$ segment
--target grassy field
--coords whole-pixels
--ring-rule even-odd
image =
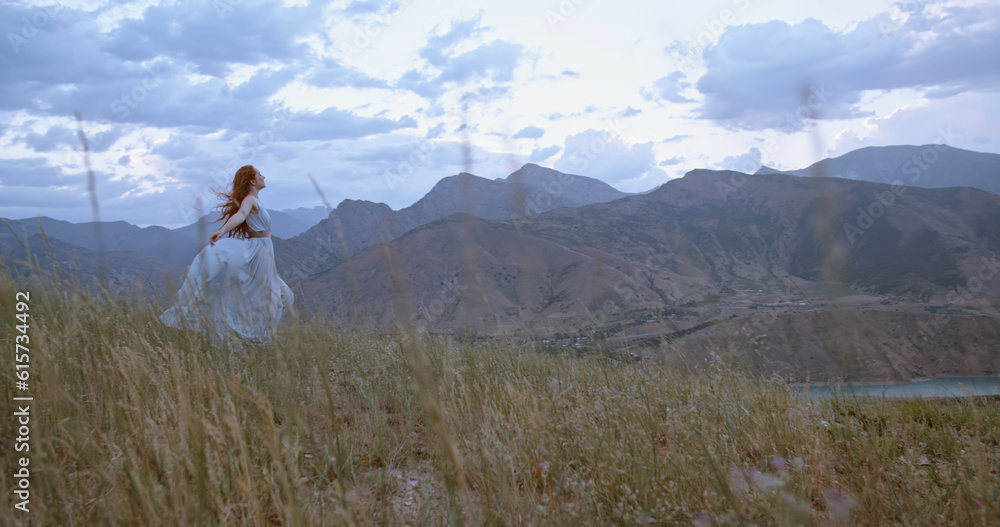
[[[413,339],[399,333],[344,332],[323,323],[288,323],[272,345],[217,345],[198,334],[168,329],[156,320],[163,303],[141,298],[113,298],[24,286],[30,291],[31,513],[14,510],[14,380],[2,382],[1,485],[5,525],[601,525],[997,525],[1000,512],[1000,404],[996,399],[906,400],[804,399],[784,380],[753,377],[730,365],[710,364],[695,372],[650,360],[627,365],[598,355],[581,358],[541,352],[530,342],[503,340],[463,345],[442,337]],[[15,286],[9,276],[0,278],[0,336],[5,352],[5,376],[14,377]]]

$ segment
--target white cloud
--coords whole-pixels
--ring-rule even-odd
[[[833,146],[827,153],[831,158],[861,147],[901,144],[911,144],[915,145],[947,143],[951,146],[977,151],[1000,152],[1000,138],[996,133],[997,128],[994,116],[1000,115],[1000,100],[991,94],[981,93],[965,93],[944,99],[925,99],[903,106],[886,116],[866,119],[861,127],[840,129],[834,140]]]
[[[260,1],[243,1],[222,12],[217,9],[219,2],[181,2],[153,5],[145,10],[141,19],[125,21],[111,33],[109,41],[101,48],[124,61],[139,62],[149,60],[165,55],[183,59],[194,66],[195,72],[216,76],[224,76],[236,64],[258,64],[274,60],[286,62],[295,61],[308,54],[308,48],[299,41],[299,35],[319,29],[320,12],[318,3],[313,6],[283,6],[274,2]]]
[[[691,88],[691,84],[685,80],[687,75],[680,71],[674,71],[654,82],[652,90],[643,90],[643,95],[650,100],[659,99],[674,103],[684,103],[695,102],[695,100],[681,94]]]
[[[540,138],[544,135],[545,131],[541,128],[534,126],[530,126],[523,128],[519,131],[513,136],[514,139],[523,138],[536,139]]]
[[[846,119],[872,115],[858,104],[866,90],[925,89],[928,96],[944,96],[965,91],[996,90],[1000,84],[1000,70],[983,65],[1000,63],[1000,6],[990,3],[962,7],[939,3],[928,3],[904,21],[895,20],[885,13],[859,23],[848,31],[837,31],[814,19],[808,19],[794,25],[779,21],[731,27],[722,34],[717,44],[704,51],[707,72],[696,83],[704,98],[698,111],[700,116],[730,127],[753,130],[770,128],[793,132],[802,128],[804,120],[813,118]]]
[[[748,152],[743,154],[725,157],[714,167],[723,170],[731,170],[751,174],[757,171],[762,166],[762,158],[760,149],[756,148],[751,148]]]
[[[624,181],[632,181],[640,179],[651,171],[658,171],[651,143],[632,145],[628,144],[608,131],[590,130],[566,137],[562,156],[554,164],[555,169],[564,172],[597,178],[615,186]]]
[[[546,148],[537,148],[533,150],[528,159],[529,162],[536,163],[540,163],[550,158],[559,152],[563,148],[557,145],[553,145]]]

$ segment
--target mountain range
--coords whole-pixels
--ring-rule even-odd
[[[538,214],[563,207],[575,207],[618,199],[627,195],[596,179],[562,173],[533,164],[527,164],[506,178],[492,180],[465,173],[443,178],[425,196],[409,207],[395,211],[385,204],[356,200],[343,200],[324,221],[276,249],[276,259],[283,275],[292,278],[305,277],[331,268],[343,262],[345,258],[375,244],[389,242],[410,231],[454,214],[463,213],[487,220],[512,220],[523,221]]]
[[[1000,181],[1000,157],[936,145],[866,148],[795,171],[783,172],[763,167],[753,175],[727,171],[694,170],[647,193],[628,195],[592,178],[570,175],[529,164],[504,179],[491,180],[464,173],[442,179],[419,201],[399,212],[379,203],[347,199],[315,225],[292,237],[274,239],[279,269],[297,295],[296,305],[306,316],[321,316],[345,325],[412,326],[424,331],[474,335],[529,334],[548,347],[601,350],[646,358],[677,355],[696,363],[725,350],[756,368],[800,377],[902,378],[945,373],[997,373],[1000,357],[994,350],[1000,330],[1000,278],[996,278],[1000,245],[1000,196],[986,191]],[[56,262],[73,261],[79,273],[94,273],[100,264],[123,283],[130,275],[167,289],[175,288],[197,247],[196,225],[176,230],[103,223],[105,259],[96,258],[92,224],[48,223],[45,227]],[[0,253],[8,259],[25,260],[23,245],[0,235]],[[41,247],[40,232],[24,232],[31,247]],[[189,251],[166,254],[163,247],[185,245]]]
[[[931,188],[942,188],[960,186],[976,188],[995,194],[1000,194],[1000,155],[960,149],[941,144],[930,144],[921,146],[905,145],[861,148],[837,157],[825,159],[799,170],[780,171],[763,165],[755,174],[780,173],[802,176],[822,176]]]
[[[948,342],[955,355],[971,354],[986,371],[997,371],[996,340],[979,337],[1000,334],[1000,280],[993,280],[1000,251],[1000,196],[969,188],[931,189],[908,187],[894,195],[890,185],[830,178],[816,179],[777,174],[754,176],[732,172],[696,170],[650,193],[582,207],[551,210],[521,225],[458,214],[418,228],[388,243],[362,251],[346,263],[296,282],[306,310],[315,310],[346,323],[411,324],[430,331],[483,334],[529,333],[534,335],[581,334],[581,328],[626,342],[654,341],[657,351],[679,334],[707,323],[744,323],[765,310],[774,317],[766,325],[801,327],[786,336],[779,347],[820,357],[785,368],[799,377],[837,370],[842,352],[829,349],[835,342],[818,338],[801,323],[817,313],[852,312],[850,326],[885,319],[885,323],[868,327],[870,339],[850,341],[853,350],[863,356],[891,356],[902,351],[923,359],[879,373],[895,376],[922,373]],[[937,311],[947,312],[950,319],[973,321],[980,334],[960,335],[951,323],[925,342],[912,339],[935,320]],[[872,217],[858,226],[859,208]],[[895,196],[887,209],[878,197]],[[764,336],[755,342],[758,347],[770,343]]]

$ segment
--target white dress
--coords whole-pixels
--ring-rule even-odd
[[[268,237],[244,239],[227,237],[207,246],[196,256],[178,293],[178,301],[159,318],[166,326],[207,331],[223,339],[230,329],[244,338],[264,343],[269,342],[276,330],[278,322],[289,310],[294,300],[294,294],[277,273],[274,257],[272,240]],[[271,221],[266,210],[258,199],[257,204],[258,212],[249,214],[245,220],[249,228],[255,231],[270,231]]]

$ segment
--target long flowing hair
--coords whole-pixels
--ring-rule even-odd
[[[233,182],[231,192],[215,191],[221,202],[216,208],[220,210],[221,217],[218,221],[225,222],[239,210],[243,201],[249,194],[257,172],[253,165],[245,165],[236,171]],[[227,236],[245,239],[250,238],[250,230],[245,220],[229,232]]]

